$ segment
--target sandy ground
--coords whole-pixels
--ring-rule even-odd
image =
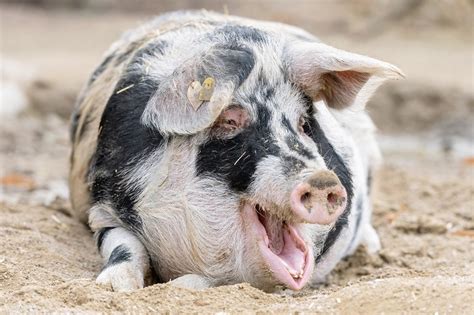
[[[267,294],[245,284],[195,291],[174,288],[166,284],[159,284],[131,293],[116,293],[94,284],[94,279],[101,267],[101,262],[88,228],[69,217],[67,200],[61,196],[67,163],[67,123],[53,116],[42,120],[26,117],[3,124],[1,129],[4,136],[0,141],[0,147],[3,153],[1,163],[6,168],[2,181],[5,195],[0,206],[0,302],[0,313],[35,311],[107,311],[151,312],[156,311],[212,313],[221,311],[230,312],[294,312],[391,313],[420,311],[424,313],[469,313],[474,302],[474,254],[473,167],[470,160],[432,159],[419,153],[387,154],[385,165],[377,175],[378,190],[375,196],[374,222],[383,242],[383,249],[378,255],[369,256],[362,247],[352,258],[340,263],[327,286],[315,289],[309,289],[291,296],[287,294]],[[17,125],[28,126],[22,133],[17,132]]]
[[[59,312],[195,313],[240,312],[382,314],[402,313],[445,314],[470,314],[474,303],[474,159],[472,155],[473,113],[472,74],[466,65],[472,65],[472,42],[450,38],[451,45],[440,45],[437,41],[441,35],[423,45],[414,39],[392,32],[384,37],[376,37],[363,43],[340,37],[334,40],[347,47],[357,47],[401,65],[413,77],[411,81],[390,86],[380,92],[369,107],[383,132],[381,139],[386,162],[377,175],[377,190],[374,196],[374,224],[380,235],[384,249],[372,257],[361,247],[354,256],[338,264],[327,285],[292,294],[287,292],[268,294],[244,284],[195,291],[175,288],[167,284],[158,284],[130,293],[116,293],[93,283],[102,265],[88,228],[74,220],[69,214],[66,183],[69,146],[67,117],[75,94],[94,64],[98,62],[100,54],[120,31],[135,24],[142,16],[111,13],[108,23],[115,23],[113,28],[101,18],[61,12],[49,13],[2,6],[2,30],[2,50],[5,60],[13,60],[33,78],[21,81],[29,100],[29,107],[16,116],[3,117],[0,126],[0,313]],[[448,75],[439,77],[426,73],[425,66],[438,60],[439,69],[452,70]],[[386,45],[394,42],[406,48],[404,53],[398,55]],[[441,57],[455,53],[456,61],[451,63]],[[424,56],[423,63],[417,63],[409,56]],[[95,26],[93,34],[89,34],[90,24]]]

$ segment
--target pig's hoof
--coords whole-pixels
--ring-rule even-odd
[[[132,264],[127,262],[119,264],[110,266],[105,268],[99,275],[96,280],[96,283],[103,285],[109,286],[115,291],[120,292],[136,290],[144,287],[144,275]]]
[[[171,285],[178,287],[198,290],[202,290],[211,287],[211,283],[205,278],[199,275],[192,274],[188,274],[175,279],[170,282]]]
[[[381,243],[378,235],[374,228],[371,226],[373,225],[367,224],[363,232],[361,243],[366,246],[368,254],[374,254],[378,252],[381,248]]]

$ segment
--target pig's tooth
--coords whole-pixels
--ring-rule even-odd
[[[294,275],[292,273],[292,277],[295,279],[299,279],[302,278],[302,274],[298,274]]]
[[[304,273],[304,269],[302,269],[304,268],[300,269],[299,273],[295,274],[292,274],[292,277],[295,279],[300,279],[302,278]]]
[[[288,265],[284,260],[280,259],[281,262],[290,274],[290,276],[291,274],[293,278],[295,274],[296,276],[297,274],[297,272],[289,266]]]

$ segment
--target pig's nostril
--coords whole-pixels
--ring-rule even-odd
[[[304,208],[310,209],[311,207],[311,193],[309,192],[305,192],[301,197],[301,203],[306,207]]]
[[[337,194],[333,193],[329,193],[327,197],[327,199],[328,203],[332,205],[336,205],[339,201],[339,196],[338,198]]]
[[[310,199],[311,194],[308,192],[304,193],[301,197],[301,200],[303,203],[308,200]]]

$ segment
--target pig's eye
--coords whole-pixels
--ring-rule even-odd
[[[301,116],[298,123],[298,130],[301,134],[305,134],[309,136],[309,126],[307,120],[305,116]]]
[[[234,130],[238,128],[239,127],[239,123],[235,120],[230,118],[231,119],[227,119],[222,123],[221,127],[227,128],[231,130]]]
[[[249,119],[248,112],[242,106],[238,105],[232,105],[223,111],[219,117],[216,121],[212,129],[213,134],[218,137],[229,137],[234,135],[238,133],[241,129],[245,128],[248,124]]]

